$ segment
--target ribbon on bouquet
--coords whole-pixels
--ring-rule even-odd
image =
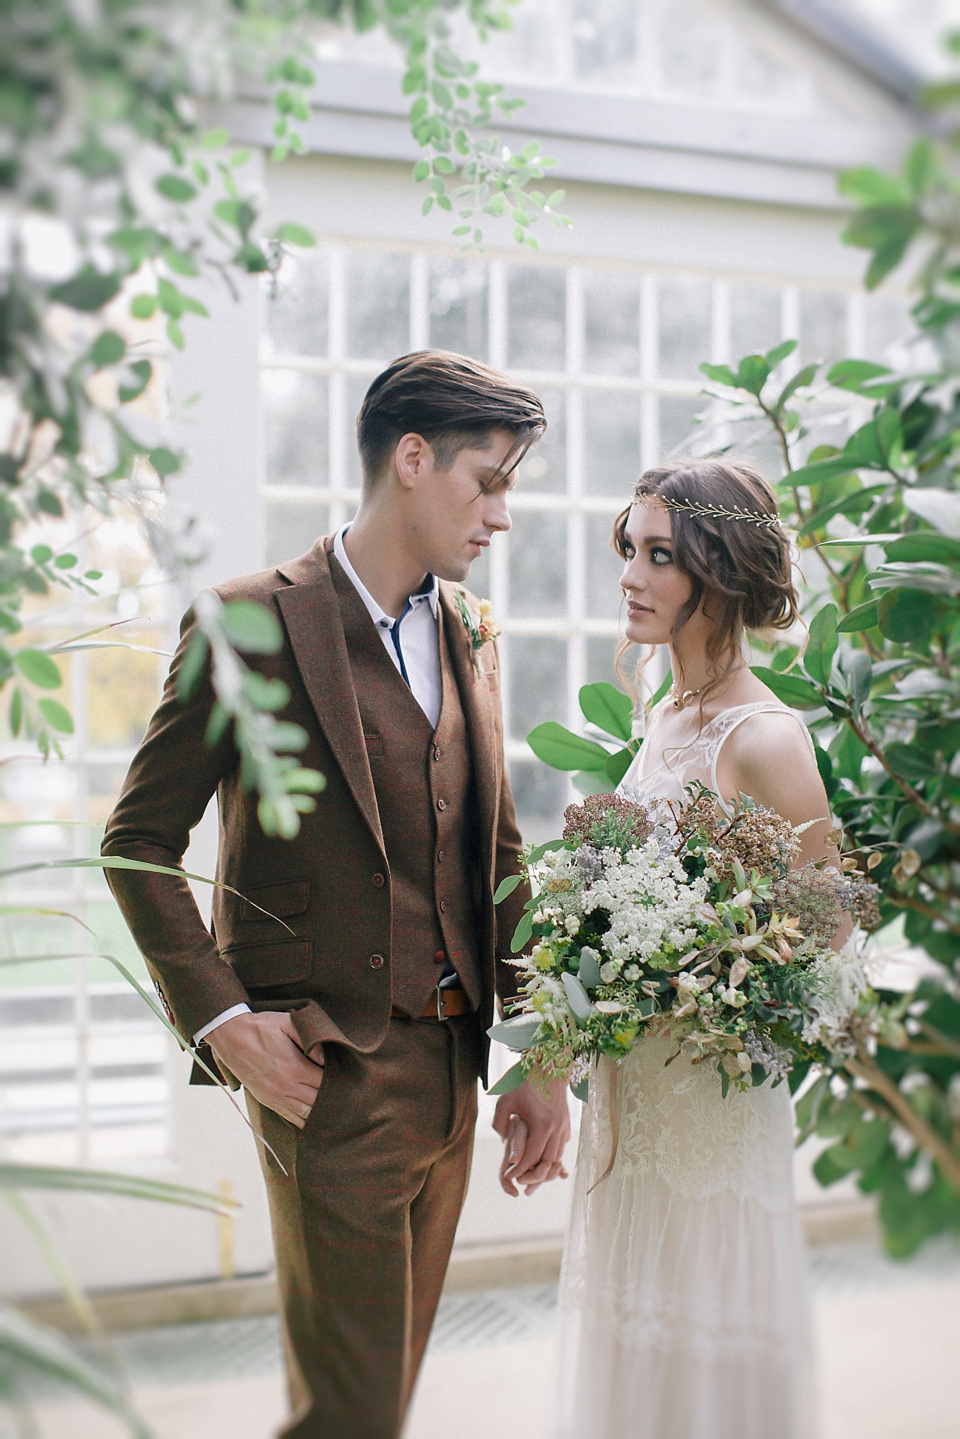
[[[594,1182],[587,1191],[588,1196],[611,1175],[618,1155],[620,1131],[619,1089],[618,1076],[619,1066],[617,1061],[607,1056],[601,1056],[600,1065],[606,1064],[608,1068],[608,1086],[607,1105],[611,1127],[611,1151],[609,1161],[605,1170]]]

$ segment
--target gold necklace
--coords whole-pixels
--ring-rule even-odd
[[[685,690],[679,695],[674,687],[670,691],[674,708],[679,711],[683,709],[690,700],[699,696],[705,686],[702,686],[695,690]]]

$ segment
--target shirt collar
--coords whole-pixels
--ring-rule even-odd
[[[366,588],[350,561],[344,545],[344,536],[350,525],[346,525],[334,536],[334,554],[357,592],[375,625],[390,628],[397,622],[394,617],[387,614]],[[439,588],[438,578],[434,575],[428,575],[421,589],[409,597],[411,607],[424,601],[428,602],[435,620],[438,614]]]

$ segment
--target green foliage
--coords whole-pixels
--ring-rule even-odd
[[[865,285],[875,288],[921,238],[925,243],[912,317],[937,362],[922,374],[901,374],[871,358],[849,357],[828,367],[815,362],[789,372],[791,342],[728,366],[701,366],[729,419],[769,426],[781,455],[780,510],[802,549],[816,549],[825,580],[810,598],[806,647],[776,646],[754,672],[784,703],[806,712],[818,763],[841,837],[843,861],[852,878],[867,873],[882,886],[881,920],[901,922],[906,939],[944,967],[942,981],[925,980],[912,995],[883,994],[872,1017],[881,1037],[875,1055],[866,1047],[801,1093],[796,1109],[801,1139],[812,1133],[835,1141],[819,1156],[813,1171],[825,1186],[852,1175],[863,1192],[875,1195],[889,1253],[907,1255],[935,1233],[960,1230],[960,779],[960,471],[960,186],[957,173],[958,134],[937,142],[924,138],[911,149],[900,176],[862,167],[843,176],[841,190],[857,206],[844,238],[872,252]],[[834,410],[847,396],[848,437],[843,445],[815,445],[817,406],[825,399]],[[960,107],[960,81],[931,91],[930,98]]]
[[[585,793],[612,792],[624,776],[641,742],[632,738],[633,704],[628,696],[606,681],[581,687],[579,695],[580,707],[586,721],[603,736],[604,744],[584,737],[551,720],[541,724],[528,734],[527,742],[537,757],[553,768],[576,772],[573,783]],[[618,746],[612,750],[606,746],[610,739]]]
[[[17,535],[41,515],[60,516],[84,500],[108,513],[119,483],[146,459],[161,483],[180,470],[184,458],[162,443],[145,444],[134,405],[156,378],[151,360],[135,357],[142,340],[117,317],[121,292],[133,321],[161,320],[169,347],[184,349],[192,322],[208,315],[195,283],[222,279],[234,291],[242,276],[276,272],[289,248],[315,244],[311,231],[291,221],[264,228],[261,189],[248,151],[234,147],[227,129],[201,130],[196,123],[197,100],[229,97],[238,77],[267,78],[275,114],[273,160],[304,150],[299,128],[310,120],[317,25],[336,21],[364,30],[381,25],[405,56],[412,130],[424,156],[416,176],[429,187],[429,203],[469,219],[470,244],[480,242],[479,214],[502,215],[519,242],[534,244],[529,228],[541,213],[562,225],[560,193],[546,197],[532,187],[551,165],[533,141],[512,157],[484,127],[517,105],[457,55],[451,43],[453,11],[460,11],[481,37],[508,26],[511,0],[213,0],[203,8],[202,44],[185,49],[182,37],[195,27],[194,9],[179,0],[146,11],[126,4],[78,6],[67,0],[12,0],[0,8],[0,174],[8,233],[0,266],[0,369],[15,409],[0,460],[0,632],[16,633],[23,599],[63,584],[89,592],[91,577],[68,572],[76,562],[37,547],[28,558],[17,546]],[[241,664],[233,675],[225,650],[271,653],[276,621],[249,608],[208,617],[217,685],[231,674],[239,688],[220,698],[210,737],[231,723],[245,779],[263,797],[262,816],[271,832],[292,834],[319,781],[290,758],[298,737],[273,717],[289,697]],[[10,683],[9,720],[14,733],[33,738],[46,757],[73,725],[61,703],[33,698],[32,687],[55,689],[61,682],[55,663],[44,652],[0,647],[0,686]],[[54,284],[29,263],[29,222],[39,210],[61,223],[65,254],[76,256],[74,274]],[[52,347],[49,326],[58,308],[76,313]],[[207,655],[198,648],[191,658],[194,681]]]

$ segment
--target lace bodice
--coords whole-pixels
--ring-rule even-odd
[[[793,711],[775,699],[732,706],[705,722],[698,735],[684,747],[668,749],[664,763],[645,774],[645,763],[650,750],[645,742],[618,787],[618,793],[636,803],[650,804],[660,800],[685,801],[684,787],[698,780],[716,793],[717,787],[717,764],[724,741],[743,721],[755,714],[780,713],[789,715],[799,723],[813,754],[813,742],[805,725]],[[648,716],[646,739],[652,738],[670,700],[667,696]]]

